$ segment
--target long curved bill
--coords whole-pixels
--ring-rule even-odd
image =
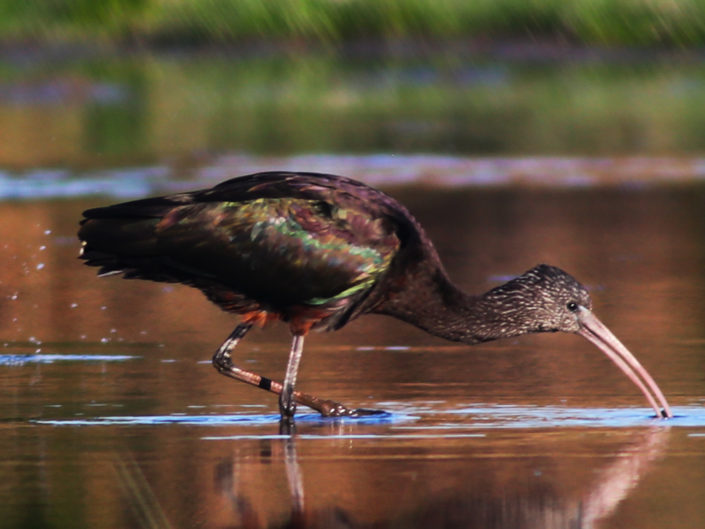
[[[670,418],[674,416],[662,392],[648,372],[633,355],[617,338],[589,309],[581,307],[578,317],[580,328],[578,333],[594,344],[610,358],[644,394],[659,418]]]

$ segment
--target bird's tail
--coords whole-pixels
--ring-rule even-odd
[[[85,210],[78,234],[82,244],[79,256],[87,265],[99,267],[99,275],[108,275],[122,273],[127,278],[139,278],[171,282],[181,280],[172,274],[164,272],[170,268],[163,263],[164,257],[160,256],[157,234],[157,225],[175,206],[173,200],[162,198],[141,200],[110,206]]]

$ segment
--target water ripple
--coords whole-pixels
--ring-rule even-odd
[[[140,357],[129,355],[94,355],[72,354],[4,354],[0,356],[0,366],[21,366],[34,363],[45,364],[51,364],[57,362],[99,362],[124,361]]]
[[[591,187],[616,184],[642,186],[655,183],[692,182],[705,180],[705,164],[703,158],[665,157],[596,158],[592,157],[534,157],[492,158],[462,157],[426,154],[404,155],[377,154],[371,155],[301,155],[275,158],[237,154],[221,156],[195,171],[189,180],[175,178],[171,168],[162,165],[108,169],[94,172],[78,173],[65,169],[41,168],[19,173],[0,170],[0,199],[39,199],[104,195],[124,199],[164,193],[173,193],[209,186],[238,174],[245,174],[268,170],[300,170],[341,174],[354,177],[373,185],[387,185],[430,184],[444,187],[487,186]]]
[[[434,413],[453,417],[452,421],[443,423],[457,428],[462,422],[473,428],[517,428],[572,427],[590,427],[619,428],[649,425],[660,426],[700,427],[705,426],[705,408],[698,406],[684,406],[673,408],[674,417],[666,420],[657,418],[651,408],[570,408],[554,406],[476,405]]]
[[[296,416],[297,423],[326,424],[345,422],[349,424],[387,425],[397,432],[417,430],[425,430],[425,434],[412,434],[433,436],[466,435],[456,430],[563,428],[579,427],[622,428],[647,426],[670,427],[705,427],[705,408],[698,406],[683,406],[674,408],[675,417],[667,420],[656,419],[650,409],[642,408],[565,408],[549,406],[544,407],[500,405],[485,405],[445,410],[414,409],[410,407],[402,411],[387,412],[372,416],[352,418],[324,418],[316,414],[303,414]],[[198,426],[226,426],[230,425],[257,426],[278,424],[280,415],[272,413],[258,414],[246,413],[194,415],[181,413],[168,415],[119,416],[61,419],[40,419],[31,422],[56,426],[88,426],[167,425],[176,424]]]
[[[255,426],[277,424],[280,418],[279,414],[222,414],[200,415],[173,414],[171,415],[134,416],[110,416],[89,418],[45,420],[41,419],[31,421],[38,424],[47,424],[55,426],[86,426],[153,425],[176,424],[209,426],[248,425]],[[297,415],[296,423],[325,423],[349,421],[364,424],[372,424],[389,423],[393,421],[407,420],[406,416],[384,412],[377,414],[363,417],[349,418],[324,418],[317,414],[307,414]]]

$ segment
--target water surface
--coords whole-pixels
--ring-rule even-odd
[[[300,379],[302,390],[354,406],[387,410],[388,414],[368,420],[322,420],[303,407],[294,437],[279,433],[275,397],[221,376],[210,366],[210,356],[236,322],[188,287],[98,277],[77,260],[76,223],[82,209],[115,199],[97,197],[3,202],[0,251],[4,265],[0,279],[0,399],[2,471],[0,514],[4,527],[375,527],[654,527],[700,527],[705,525],[705,364],[705,256],[704,187],[694,183],[680,186],[639,185],[539,187],[391,186],[388,191],[403,200],[429,231],[451,275],[464,289],[480,292],[543,261],[561,266],[581,279],[591,290],[597,314],[649,369],[673,405],[676,419],[657,421],[636,388],[596,349],[575,335],[537,335],[470,347],[438,340],[400,322],[375,315],[358,320],[337,333],[313,335],[307,340]],[[290,338],[283,327],[250,333],[235,353],[246,367],[275,378],[283,375]]]

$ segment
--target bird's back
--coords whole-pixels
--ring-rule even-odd
[[[401,248],[419,236],[417,225],[407,211],[391,197],[353,180],[329,175],[275,172],[257,174],[233,179],[206,190],[141,200],[85,211],[79,236],[84,243],[82,257],[90,265],[101,267],[101,273],[123,273],[125,277],[184,283],[199,288],[224,309],[241,313],[268,313],[288,321],[305,320],[304,326],[318,325],[322,320],[328,328],[337,328],[365,308],[364,302],[373,303],[369,296],[389,272]]]

